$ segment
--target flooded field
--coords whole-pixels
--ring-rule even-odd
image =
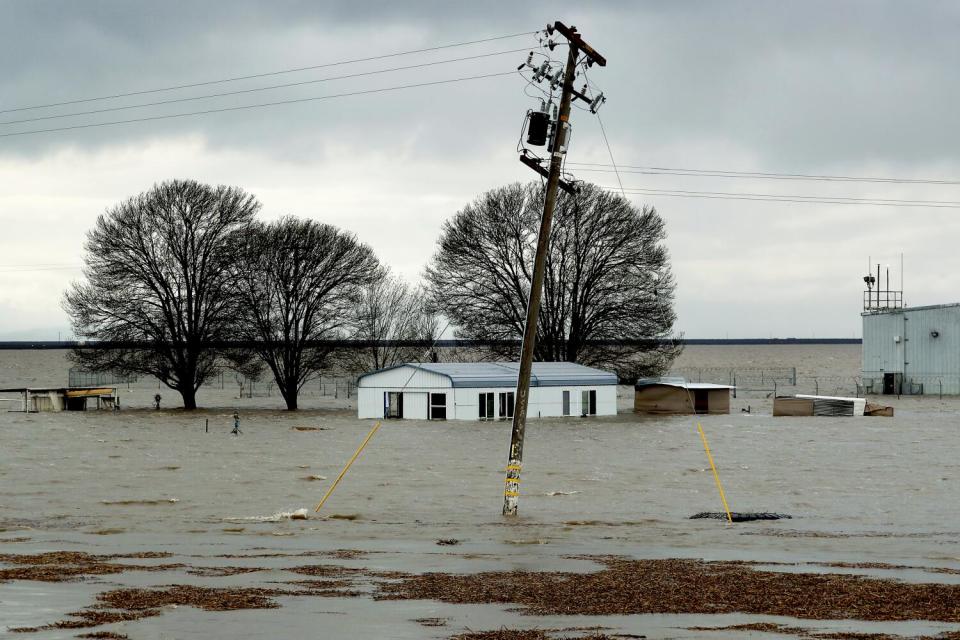
[[[733,510],[787,513],[792,519],[736,524],[688,518],[697,512],[722,510],[694,420],[689,417],[650,418],[631,415],[631,388],[621,388],[621,415],[609,418],[536,420],[528,426],[519,519],[505,520],[500,514],[510,423],[387,422],[319,514],[312,510],[372,424],[357,420],[351,399],[308,390],[299,413],[286,414],[276,396],[236,399],[236,389],[205,389],[197,413],[149,409],[157,385],[144,380],[122,391],[122,412],[0,414],[0,581],[0,633],[23,638],[66,638],[104,630],[134,638],[234,637],[447,638],[473,630],[554,629],[540,637],[617,637],[682,638],[797,637],[800,633],[863,632],[930,636],[960,629],[960,515],[955,507],[960,481],[960,400],[931,398],[894,400],[895,418],[771,418],[770,400],[761,394],[735,399],[731,415],[700,417]],[[683,367],[797,367],[798,375],[857,376],[860,346],[690,347],[683,356]],[[67,365],[61,352],[0,352],[0,387],[65,384]],[[603,576],[648,588],[618,608],[597,606],[597,599],[562,606],[560,574],[526,575],[514,571],[587,573],[600,594]],[[778,607],[760,597],[781,588],[795,595],[809,588],[810,607]],[[415,581],[424,573],[487,574],[491,585],[449,576],[427,586]],[[897,615],[882,616],[870,602],[880,592],[888,600]],[[732,585],[766,584],[729,603]],[[819,608],[812,604],[835,590],[848,596]],[[243,436],[230,436],[234,408],[240,411]],[[162,390],[164,407],[175,407],[175,392]],[[51,552],[79,552],[89,555],[24,556]],[[602,556],[621,557],[612,568]]]

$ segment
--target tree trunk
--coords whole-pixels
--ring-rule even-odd
[[[288,384],[281,387],[281,393],[286,403],[287,409],[289,411],[294,411],[298,410],[298,385],[294,382],[289,384]]]
[[[192,386],[178,390],[182,396],[184,409],[192,411],[197,409],[196,396],[196,391]]]

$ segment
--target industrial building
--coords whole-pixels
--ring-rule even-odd
[[[865,394],[960,394],[960,303],[933,305],[906,308],[898,304],[879,306],[877,302],[866,306],[863,315],[862,378]]]
[[[663,414],[730,414],[730,394],[733,387],[729,385],[689,382],[680,377],[662,377],[660,378],[640,378],[635,385],[634,411],[638,413]]]
[[[399,418],[428,420],[512,420],[519,367],[519,362],[483,362],[478,363],[408,363],[365,374],[358,378],[357,387],[358,418]],[[612,373],[569,362],[536,362],[532,368],[528,414],[530,418],[543,417],[613,415],[617,413],[617,376]]]

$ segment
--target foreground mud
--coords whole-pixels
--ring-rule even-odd
[[[164,560],[171,554],[154,552],[101,556],[69,551],[0,556],[0,561],[12,567],[0,569],[0,576],[7,581],[73,581],[126,572],[177,572],[204,579],[269,571],[291,574],[287,580],[272,581],[274,586],[201,586],[193,584],[164,584],[158,587],[109,589],[99,593],[91,606],[44,625],[9,630],[24,633],[55,629],[82,629],[158,616],[171,607],[187,607],[216,612],[280,608],[284,597],[370,597],[374,600],[430,600],[454,604],[502,604],[520,608],[521,613],[540,616],[597,616],[655,614],[752,614],[814,620],[905,621],[921,620],[960,623],[960,584],[912,583],[845,573],[829,573],[831,566],[818,563],[825,572],[798,573],[762,570],[750,563],[673,559],[639,560],[610,557],[583,557],[602,567],[593,573],[512,571],[454,574],[441,572],[414,574],[332,564],[301,564],[306,555],[353,560],[367,557],[361,552],[342,550],[334,552],[208,556],[208,560],[279,558],[290,564],[271,567],[174,563],[140,564],[141,559]],[[486,630],[451,636],[463,640],[505,639],[544,640],[559,636],[595,639],[626,637],[595,628],[552,630]],[[901,637],[875,634],[817,634],[798,627],[767,623],[689,628],[706,631],[765,631],[821,638],[867,638],[873,640]],[[897,569],[903,566],[870,563],[869,569]],[[423,619],[423,626],[444,626],[441,619]],[[927,638],[957,639],[960,633],[949,633]],[[835,563],[838,568],[856,568],[855,563]],[[939,568],[927,568],[933,577]]]
[[[929,620],[960,623],[960,585],[916,584],[847,574],[793,573],[756,570],[745,564],[678,559],[658,560],[631,560],[615,558],[598,558],[605,568],[593,574],[521,572],[494,572],[469,575],[434,573],[415,576],[381,587],[378,597],[392,599],[430,599],[453,603],[507,603],[521,605],[528,614],[545,615],[700,614],[744,613],[812,619],[854,619],[868,621]]]

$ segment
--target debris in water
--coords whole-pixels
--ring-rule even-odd
[[[579,491],[573,490],[571,491],[551,491],[544,494],[544,495],[549,496],[563,496],[574,495],[580,493]]]
[[[848,574],[802,573],[757,570],[741,563],[678,559],[637,560],[618,558],[593,558],[606,566],[596,573],[506,571],[469,574],[426,573],[396,582],[378,584],[377,599],[430,600],[459,604],[519,604],[522,613],[536,615],[571,615],[706,614],[713,615],[740,613],[822,620],[900,621],[915,620],[960,623],[960,584],[913,583]]]
[[[764,520],[792,519],[791,515],[768,512],[731,512],[730,518],[734,522],[746,522]],[[701,512],[689,517],[692,519],[714,519],[727,521],[729,516],[724,512]]]
[[[178,498],[168,498],[166,499],[140,499],[118,500],[100,500],[101,504],[113,506],[147,506],[167,504],[174,504],[180,501]]]
[[[328,478],[326,476],[320,475],[309,475],[305,477],[302,479],[309,481],[320,481],[325,480]]]
[[[441,538],[436,541],[436,544],[442,546],[451,546],[460,544],[460,540],[453,538]]]
[[[413,619],[413,621],[423,626],[430,627],[437,627],[446,626],[448,619],[446,618],[437,618],[423,618]]]

